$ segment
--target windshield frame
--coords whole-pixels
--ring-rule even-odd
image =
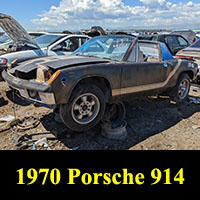
[[[132,50],[137,38],[135,36],[129,35],[106,35],[102,36],[97,36],[92,38],[84,44],[78,49],[74,52],[73,53],[72,55],[91,57],[96,57],[104,59],[106,59],[114,61],[121,62],[126,61],[130,54]],[[89,54],[85,55],[84,54],[89,46],[93,44],[99,44],[100,42],[104,45],[107,46],[101,42],[103,39],[107,39],[106,42],[110,39],[113,39],[113,40],[110,45],[107,49],[108,50],[111,46],[114,41],[114,39],[126,39],[126,38],[131,39],[133,39],[131,40],[129,45],[127,45],[128,47],[124,52],[122,55],[123,56],[118,58],[120,59],[114,59],[114,56],[117,56],[112,52],[111,51],[110,56],[106,56],[109,55],[105,52],[103,52],[102,56],[98,55],[98,52],[97,53],[96,51],[97,55],[92,55],[92,51],[90,52],[86,52]],[[99,52],[100,55],[102,53],[100,52]],[[111,56],[112,54],[113,56],[113,57]],[[97,41],[96,43],[94,42]],[[123,50],[123,45],[122,48]],[[117,46],[116,49],[118,48]],[[114,48],[113,51],[115,50]],[[125,47],[126,49],[126,46]]]

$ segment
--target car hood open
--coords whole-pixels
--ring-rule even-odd
[[[43,65],[51,68],[55,70],[61,69],[78,66],[85,65],[96,64],[112,62],[109,60],[96,57],[81,56],[77,56],[73,55],[71,56],[61,56],[43,57],[27,61],[23,63],[22,63],[18,66],[9,70],[10,73],[14,73],[16,70],[20,72],[27,73],[28,73],[37,68],[38,68],[38,65]]]
[[[29,43],[35,45],[36,47],[40,47],[37,44],[31,37],[27,32],[16,20],[9,16],[5,14],[0,13],[0,26],[11,38],[16,44],[20,44]]]

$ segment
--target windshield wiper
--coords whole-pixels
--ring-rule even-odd
[[[119,62],[119,60],[113,59],[107,57],[103,57],[91,55],[83,55],[85,54],[81,55],[78,53],[77,53],[73,55],[80,56],[89,57],[100,58],[109,60]]]
[[[119,62],[119,60],[114,59],[106,57],[101,57],[101,58],[113,61]]]
[[[92,57],[99,58],[101,57],[90,55],[86,55],[82,54],[82,55],[78,53],[74,54],[77,56]]]

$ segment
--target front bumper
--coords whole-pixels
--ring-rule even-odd
[[[25,80],[15,77],[11,74],[8,72],[4,70],[2,73],[2,76],[9,86],[19,91],[20,95],[23,97],[33,101],[49,105],[54,105],[56,104],[55,99],[54,93],[53,93],[50,85],[40,83],[33,80]]]

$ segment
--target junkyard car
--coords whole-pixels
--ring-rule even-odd
[[[181,35],[182,36],[191,44],[195,42],[195,36],[196,36],[195,32],[191,31],[193,30],[187,29],[181,29],[183,30],[179,29],[181,30],[175,30],[171,32],[171,34],[176,35]]]
[[[13,61],[21,62],[22,61],[37,57],[45,56],[62,55],[69,55],[83,44],[89,38],[88,36],[80,35],[52,33],[45,34],[38,37],[33,40],[23,27],[15,20],[11,17],[4,14],[0,14],[0,26],[10,37],[14,41],[15,45],[11,45],[13,46],[7,51],[12,53],[9,53],[0,56],[0,72],[9,64],[11,65]]]
[[[1,36],[0,37],[0,55],[7,53],[7,52],[11,46],[15,45],[11,38],[5,33]],[[36,39],[35,38],[49,33],[45,32],[28,32],[28,33],[31,37],[32,39]]]
[[[191,45],[190,44],[183,36],[176,34],[157,34],[153,35],[142,35],[138,36],[138,39],[141,40],[149,40],[158,41],[166,44],[166,45],[173,56],[176,55],[176,54],[178,51],[187,47]]]
[[[154,41],[138,41],[136,37],[125,35],[109,35],[95,37],[90,40],[70,56],[49,57],[36,59],[27,61],[14,68],[3,72],[3,78],[7,81],[8,85],[17,90],[23,97],[46,104],[59,106],[61,118],[67,127],[76,131],[84,131],[93,127],[101,120],[105,110],[106,104],[115,101],[122,100],[124,96],[126,100],[131,98],[129,96],[141,94],[145,95],[154,94],[159,94],[166,91],[174,98],[178,101],[184,100],[187,96],[190,89],[190,80],[195,78],[197,71],[197,65],[191,61],[173,58],[165,44]]]
[[[200,83],[200,40],[196,41],[195,43],[188,47],[180,51],[176,54],[176,57],[188,59],[192,60],[196,60],[194,61],[198,64],[199,72],[197,76],[197,82]]]

